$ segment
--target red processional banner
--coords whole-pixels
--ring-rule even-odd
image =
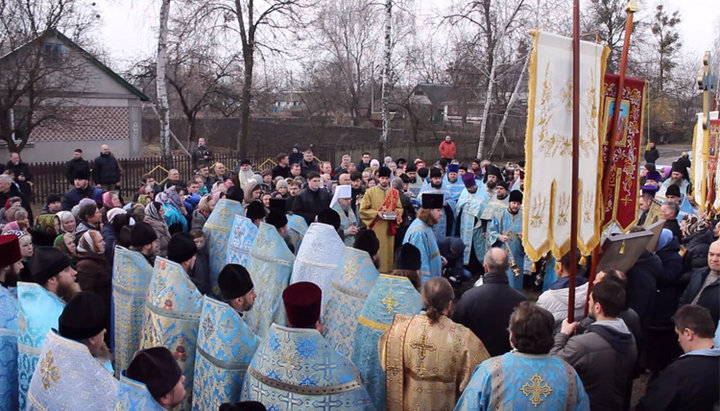
[[[618,121],[618,134],[611,160],[614,165],[607,197],[603,199],[603,206],[604,216],[602,225],[603,229],[613,225],[625,232],[637,222],[638,201],[640,188],[639,169],[642,146],[642,136],[644,120],[644,111],[643,107],[645,100],[646,80],[626,77],[622,96],[620,113]],[[615,107],[615,102],[618,91],[619,75],[606,73],[604,79],[604,98],[601,109],[602,128],[606,134],[603,146],[603,165],[608,157],[608,143],[611,137],[612,118]],[[598,178],[602,180],[602,173],[598,172]],[[601,172],[611,172],[609,168]]]

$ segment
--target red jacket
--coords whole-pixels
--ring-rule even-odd
[[[439,146],[439,148],[438,148],[442,158],[448,158],[453,159],[456,153],[456,144],[453,140],[449,143],[445,142],[447,141],[442,141]]]

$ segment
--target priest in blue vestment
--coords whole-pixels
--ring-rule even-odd
[[[423,186],[418,197],[418,202],[422,208],[422,197],[426,194],[439,194],[443,195],[442,211],[437,223],[433,225],[432,230],[437,237],[448,236],[448,228],[452,229],[454,219],[454,215],[452,209],[446,200],[450,195],[448,191],[443,185],[443,181],[442,170],[434,166],[429,173],[429,184]]]
[[[210,280],[213,293],[217,295],[219,291],[217,287],[217,278],[220,272],[226,263],[228,244],[229,244],[234,217],[237,215],[245,216],[245,212],[242,206],[243,196],[243,190],[239,187],[231,187],[228,191],[226,197],[219,200],[203,227],[203,231],[206,236],[206,243],[208,248],[210,267]]]
[[[490,220],[482,220],[483,215],[487,216],[485,209],[495,197],[495,189],[499,181],[502,181],[502,174],[499,168],[493,165],[488,165],[486,169],[485,180],[485,186],[478,189],[481,200],[483,204],[480,211],[480,219],[473,232],[473,238],[472,242],[475,255],[479,262],[482,263],[487,249],[490,246],[487,241],[487,226]]]
[[[510,195],[508,207],[501,212],[495,215],[488,226],[487,243],[490,245],[505,248],[511,266],[507,271],[508,278],[511,286],[516,289],[522,289],[523,283],[523,268],[525,256],[521,238],[522,234],[522,211],[521,207],[523,194],[519,191],[512,191]]]
[[[504,409],[511,410],[565,410],[590,411],[589,399],[584,389],[582,382],[572,366],[557,357],[548,354],[553,344],[553,334],[554,317],[547,311],[528,301],[520,303],[511,316],[509,329],[512,351],[486,360],[477,366],[471,379],[455,407],[455,411]]]
[[[114,377],[111,362],[112,356],[104,340],[107,309],[102,298],[90,292],[80,292],[65,306],[58,320],[58,331],[49,330],[40,355],[40,361],[34,372],[27,396],[29,410],[113,410],[118,383]]]
[[[463,262],[465,265],[469,264],[471,254],[473,238],[473,233],[477,222],[483,210],[486,198],[482,195],[487,194],[487,190],[479,190],[476,181],[474,173],[465,173],[462,178],[465,187],[460,196],[457,203],[457,219],[459,227],[459,235],[465,245],[463,253]]]
[[[140,351],[136,354],[125,373],[121,376],[115,403],[115,410],[132,411],[159,411],[173,408],[183,403],[186,393],[184,375],[171,351],[164,347],[152,347]]]
[[[17,287],[19,308],[18,353],[19,409],[23,410],[27,408],[27,392],[30,382],[39,359],[40,352],[49,331],[58,327],[58,319],[65,306],[64,298],[68,299],[80,290],[76,280],[77,273],[71,265],[71,259],[54,247],[40,246],[35,249],[31,264],[31,272],[34,283],[19,282]]]
[[[18,345],[17,341],[18,327],[18,305],[15,287],[22,265],[22,259],[18,237],[14,235],[0,235],[0,410],[13,410],[18,408]]]
[[[244,313],[251,311],[256,297],[253,283],[249,273],[241,264],[227,264],[217,278],[223,302],[218,301],[208,296],[204,297],[197,344],[193,390],[193,409],[208,410],[215,410],[224,402],[235,402],[239,400],[247,368],[260,341],[244,320]]]
[[[362,309],[359,314],[357,328],[354,335],[354,349],[352,355],[352,362],[357,365],[359,373],[377,410],[384,410],[386,402],[386,375],[379,361],[378,350],[378,343],[383,333],[389,329],[393,321],[395,314],[416,315],[422,310],[421,296],[418,290],[420,286],[420,252],[413,244],[405,243],[398,250],[394,264],[395,269],[390,275],[380,274],[368,295]]]
[[[444,262],[437,244],[436,238],[432,228],[438,223],[442,214],[443,198],[442,194],[423,193],[422,198],[422,206],[418,212],[418,217],[410,225],[405,235],[403,242],[412,244],[421,252],[421,274],[423,283],[430,278],[442,275],[442,269]]]
[[[260,402],[270,409],[299,410],[327,409],[372,410],[373,404],[353,364],[331,347],[321,333],[322,327],[319,321],[322,297],[320,288],[312,282],[299,282],[291,285],[282,293],[287,317],[287,326],[273,324],[268,335],[260,344],[249,366],[242,392],[242,399]]]
[[[445,201],[452,211],[452,221],[453,221],[451,234],[455,235],[457,231],[457,222],[455,218],[457,215],[457,206],[458,200],[465,187],[464,183],[459,177],[458,170],[459,172],[459,164],[448,164],[447,169],[442,181],[443,188],[447,194]]]

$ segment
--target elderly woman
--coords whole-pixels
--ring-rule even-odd
[[[262,189],[260,185],[255,181],[251,179],[243,186],[243,190],[244,206],[246,206],[253,201],[260,199],[262,193]]]
[[[171,236],[164,218],[164,208],[162,204],[156,201],[155,201],[145,206],[145,215],[144,222],[150,225],[157,235],[159,243],[159,251],[158,255],[167,256],[168,246]]]
[[[55,230],[58,234],[65,233],[73,233],[76,227],[76,220],[74,216],[71,212],[67,211],[61,211],[55,214],[54,226]]]
[[[58,235],[54,241],[53,246],[61,251],[69,257],[70,257],[74,262],[77,256],[77,250],[74,239],[74,234],[67,232]]]
[[[102,194],[103,207],[107,210],[117,207],[123,207],[123,203],[118,193],[114,191],[108,191]]]
[[[105,255],[111,266],[114,258],[114,247],[123,227],[128,226],[130,222],[130,217],[127,213],[127,211],[121,208],[112,208],[107,213],[108,224],[104,224],[101,232],[105,243]],[[118,244],[122,246],[127,244]]]
[[[16,222],[19,230],[26,232],[30,227],[29,218],[29,214],[24,208],[20,207],[12,207],[7,210],[7,223]]]
[[[172,187],[158,194],[155,201],[162,203],[164,210],[164,219],[171,235],[176,232],[188,230],[188,222],[185,216],[188,214],[187,210],[176,189]]]
[[[213,196],[209,195],[204,195],[201,199],[195,211],[193,212],[192,219],[191,229],[202,229],[204,225],[215,206],[216,201]]]
[[[105,328],[110,330],[110,311],[112,283],[112,268],[105,256],[105,243],[100,232],[93,229],[84,232],[78,242],[77,249],[77,281],[82,291],[89,291],[101,297],[105,303],[106,309]]]

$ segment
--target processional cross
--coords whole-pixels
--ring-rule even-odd
[[[699,74],[697,79],[698,87],[703,93],[703,129],[707,131],[709,124],[709,113],[711,109],[711,94],[716,93],[716,86],[717,78],[712,69],[712,63],[710,51],[706,51],[703,60],[703,69]]]

